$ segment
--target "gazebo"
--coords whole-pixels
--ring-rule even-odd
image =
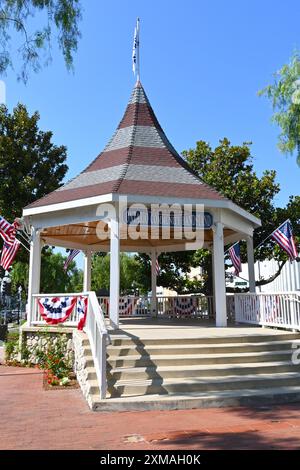
[[[120,252],[141,252],[150,254],[152,263],[151,274],[152,291],[151,309],[154,316],[156,311],[156,261],[159,253],[189,250],[204,246],[213,252],[213,265],[216,326],[223,327],[227,325],[224,259],[224,245],[244,239],[247,243],[249,274],[249,291],[255,292],[253,244],[253,230],[260,225],[260,220],[244,210],[203,182],[190,168],[169,142],[155,115],[141,83],[137,81],[120,124],[105,148],[85,170],[58,189],[24,208],[23,214],[25,222],[31,231],[31,240],[28,295],[29,319],[32,312],[33,296],[40,291],[41,248],[43,244],[82,250],[84,254],[84,282],[83,291],[90,291],[91,277],[91,255],[96,252],[110,252],[110,323],[113,328],[119,327],[120,268]],[[190,222],[184,236],[178,236],[183,218],[179,208],[184,208]],[[195,226],[201,227],[202,239],[191,242],[190,236]],[[164,233],[164,219],[166,211],[171,222],[168,237]],[[133,228],[135,236],[128,236],[128,230]],[[153,215],[155,211],[158,218],[155,223]],[[180,213],[177,221],[176,212]]]

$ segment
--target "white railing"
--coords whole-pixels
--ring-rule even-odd
[[[181,296],[175,296],[171,297],[167,296],[163,296],[157,297],[157,313],[159,317],[178,318],[198,318],[209,319],[214,317],[213,298],[212,296],[196,295],[183,295]]]
[[[88,292],[88,310],[84,329],[89,339],[93,360],[99,386],[100,399],[105,399],[106,397],[107,386],[106,367],[106,348],[109,343],[109,336],[106,327],[103,312],[98,302],[95,292]]]
[[[215,317],[213,305],[213,296],[196,295],[169,296],[157,296],[157,317],[180,318],[178,317],[211,319]],[[130,317],[134,316],[139,317],[151,317],[151,297],[120,296],[119,311],[120,317]],[[98,301],[102,309],[105,316],[109,317],[109,297],[98,297]],[[233,295],[231,298],[234,301]]]
[[[76,299],[82,296],[88,296],[89,293],[56,293],[52,294],[32,294],[31,309],[29,316],[28,314],[27,320],[28,326],[32,326],[45,325],[46,323],[40,314],[38,303],[38,299],[44,298],[67,297],[76,297]],[[77,309],[77,300],[69,318],[64,322],[57,325],[58,326],[73,327],[77,327],[79,320]]]
[[[121,296],[119,303],[119,315],[122,317],[129,317],[134,316],[143,317],[147,317],[151,316],[151,297],[146,297],[131,296]],[[97,298],[100,305],[103,311],[105,317],[109,316],[109,296],[103,296]]]
[[[106,370],[106,347],[110,340],[106,327],[103,312],[98,302],[95,292],[91,291],[90,292],[65,294],[36,294],[32,296],[32,308],[28,320],[28,326],[46,325],[46,321],[40,315],[38,303],[38,299],[42,298],[67,297],[76,297],[76,299],[83,296],[88,298],[86,321],[84,328],[84,330],[88,337],[99,386],[100,399],[104,399],[106,396],[107,385]],[[68,319],[65,322],[57,324],[58,327],[77,327],[79,322],[79,317],[77,311],[77,302],[76,302],[72,312]]]
[[[257,294],[253,293],[241,294],[235,294],[235,319],[237,323],[245,323],[276,327],[296,330],[300,330],[300,292],[280,292],[278,293],[261,293]]]

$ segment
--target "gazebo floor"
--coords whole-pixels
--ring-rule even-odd
[[[237,324],[229,322],[227,327],[216,327],[214,321],[200,319],[158,318],[132,317],[120,318],[119,330],[111,330],[107,321],[109,333],[113,335],[125,333],[139,337],[141,339],[159,338],[163,339],[178,338],[182,338],[184,330],[184,338],[195,338],[220,337],[256,335],[273,335],[282,334],[282,330],[273,328],[266,328],[254,325],[246,324]]]

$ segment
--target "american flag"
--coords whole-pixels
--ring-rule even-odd
[[[230,257],[233,265],[234,267],[234,273],[237,277],[238,276],[242,269],[241,263],[240,252],[240,247],[239,243],[236,243],[230,247],[229,252]]]
[[[15,239],[15,240],[12,244],[4,243],[1,256],[0,264],[5,270],[9,269],[14,260],[20,245],[19,241]]]
[[[75,249],[71,249],[73,250],[70,250],[68,257],[65,262],[64,265],[63,269],[66,271],[67,271],[68,267],[71,262],[80,252],[80,250]]]
[[[1,216],[0,217],[0,234],[6,244],[13,245],[15,238],[16,231],[15,227],[8,222]]]
[[[293,236],[292,227],[290,220],[287,220],[282,224],[271,234],[271,238],[276,241],[281,248],[287,253],[291,261],[297,258],[298,255],[296,246],[295,241]]]
[[[159,275],[160,273],[160,266],[158,261],[156,258],[156,274]]]

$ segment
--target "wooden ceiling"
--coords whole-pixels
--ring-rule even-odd
[[[97,251],[101,251],[101,247],[107,252],[109,248],[109,229],[106,223],[96,222],[84,222],[76,224],[53,227],[43,229],[41,236],[43,240],[46,244],[69,247],[80,247]],[[153,247],[180,245],[192,240],[189,237],[184,239],[178,237],[178,231],[174,232],[174,229],[170,229],[170,237],[165,229],[157,228],[151,230],[147,228],[143,229],[139,232],[134,232],[134,240],[128,233],[128,227],[124,225],[120,227],[120,240],[121,250],[126,248],[129,252],[131,247],[143,249],[149,249]],[[212,242],[213,236],[211,228],[204,231],[204,240],[206,244]],[[230,229],[224,229],[224,238],[235,233]]]

